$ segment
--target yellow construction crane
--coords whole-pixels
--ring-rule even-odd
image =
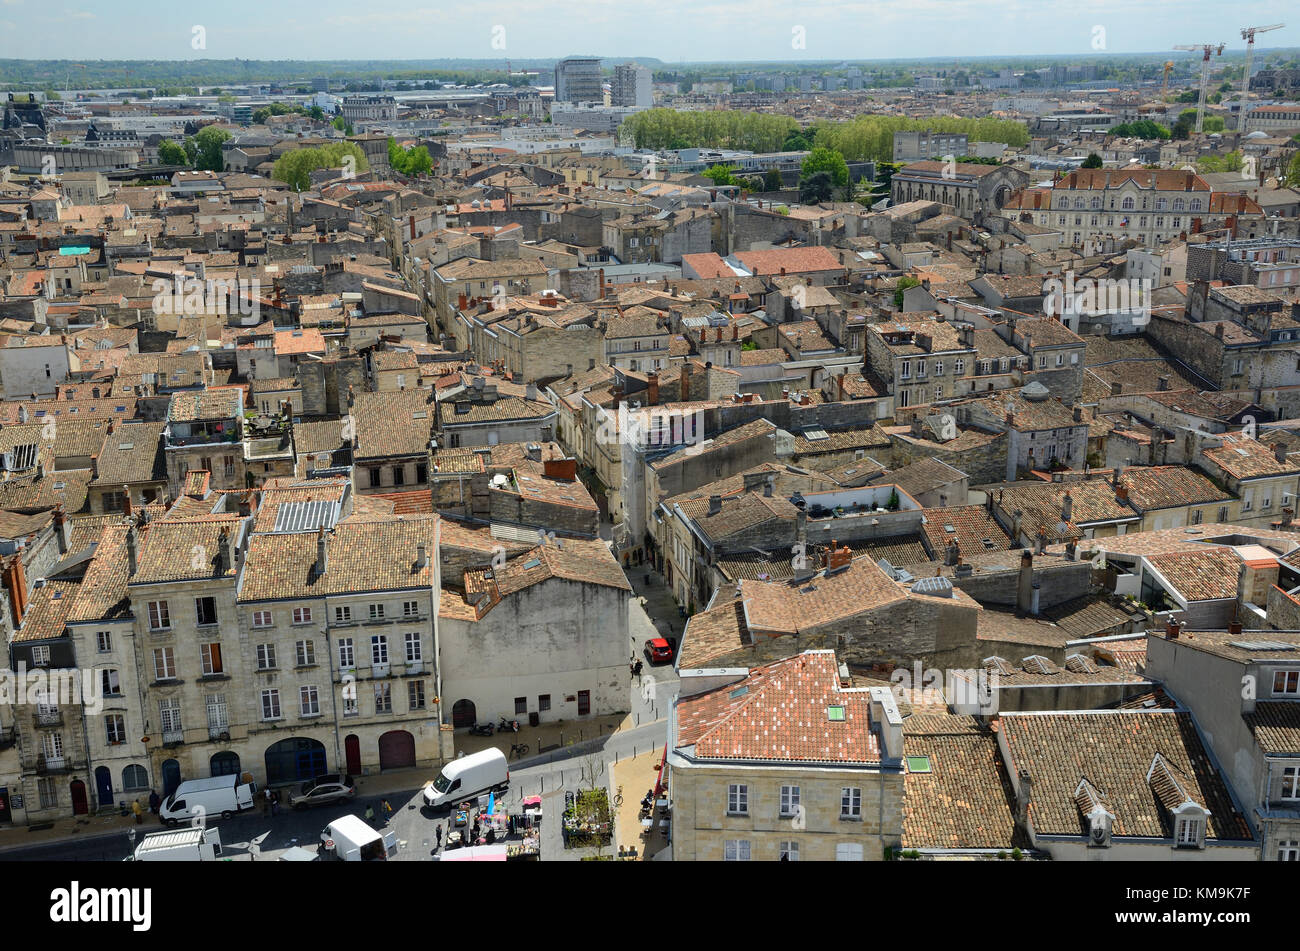
[[[1203,124],[1204,112],[1207,99],[1211,55],[1220,56],[1226,44],[1216,44],[1185,45],[1175,46],[1174,50],[1197,52],[1203,52],[1200,83],[1195,132],[1199,134],[1203,131]]]
[[[1171,61],[1165,61],[1163,69],[1163,80],[1160,98],[1163,102],[1167,92],[1170,74],[1175,64]]]
[[[1244,131],[1246,116],[1246,101],[1248,97],[1254,44],[1256,34],[1275,30],[1283,28],[1286,24],[1280,23],[1265,26],[1245,28],[1241,29],[1241,37],[1247,41],[1247,45],[1241,97],[1240,118],[1238,126],[1239,131]]]

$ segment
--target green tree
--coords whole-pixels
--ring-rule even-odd
[[[811,175],[801,178],[799,188],[800,202],[807,204],[813,204],[827,201],[831,199],[833,193],[834,185],[832,174],[828,171],[818,171]]]
[[[346,168],[345,157],[350,156],[354,160],[352,172],[364,172],[370,168],[364,154],[356,142],[331,143],[322,147],[295,149],[285,153],[275,162],[271,177],[299,191],[305,190],[311,187],[310,172],[323,168]]]
[[[412,176],[428,174],[432,168],[432,161],[426,146],[417,146],[406,150],[399,146],[393,138],[389,137],[387,143],[389,163],[394,170],[402,174]]]
[[[1101,157],[1095,153],[1090,153],[1087,158],[1083,161],[1081,167],[1091,169],[1103,167],[1103,161]]]
[[[163,141],[159,146],[159,163],[165,165],[189,165],[189,159],[183,146],[171,141]]]
[[[732,169],[724,165],[716,164],[701,172],[702,176],[711,180],[715,186],[725,186],[735,184],[739,184],[734,178]]]
[[[1300,152],[1297,152],[1291,159],[1284,177],[1285,184],[1289,187],[1296,187],[1300,186]]]
[[[916,278],[910,275],[905,275],[898,280],[894,296],[894,300],[896,308],[901,311],[904,305],[904,293],[907,289],[920,285],[920,281]]]
[[[186,137],[183,141],[182,145],[186,158],[185,164],[193,166],[197,160],[198,154],[198,147],[193,137]]]
[[[323,109],[318,105],[312,105],[308,111],[309,117],[315,121],[324,121],[325,115]]]
[[[1243,157],[1241,151],[1233,151],[1222,155],[1210,155],[1199,157],[1197,161],[1198,169],[1203,172],[1233,172],[1240,171],[1243,166]]]
[[[850,177],[848,167],[843,155],[831,149],[818,147],[812,150],[801,166],[801,179],[810,177],[815,174],[826,171],[830,176],[834,186],[842,187],[848,184]]]
[[[1124,137],[1136,137],[1148,139],[1159,139],[1166,140],[1170,138],[1170,129],[1149,119],[1143,119],[1132,122],[1125,123],[1115,126],[1110,130],[1113,135]]]
[[[215,125],[209,125],[200,130],[196,135],[194,139],[197,149],[197,157],[194,163],[195,167],[200,170],[224,171],[224,161],[222,153],[222,144],[231,138],[231,133]]]
[[[783,184],[781,175],[779,169],[770,169],[765,173],[764,180],[764,190],[769,191],[776,191],[781,189]]]

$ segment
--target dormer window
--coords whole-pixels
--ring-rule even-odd
[[[1204,847],[1205,825],[1205,814],[1197,810],[1192,809],[1189,814],[1176,816],[1175,848],[1194,848],[1199,849]]]

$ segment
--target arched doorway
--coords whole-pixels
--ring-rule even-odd
[[[359,738],[356,734],[350,734],[345,739],[346,773],[353,775],[359,775],[361,771],[361,758]]]
[[[414,736],[406,730],[394,730],[383,734],[379,739],[379,754],[381,770],[385,769],[413,767],[416,763],[416,754]]]
[[[325,746],[320,742],[311,738],[298,737],[282,740],[270,746],[264,755],[267,774],[267,785],[297,782],[312,778],[327,771]]]
[[[70,784],[70,788],[73,810],[74,815],[84,815],[88,813],[88,804],[86,787],[84,782],[79,779],[73,779]]]
[[[97,801],[100,808],[112,806],[114,796],[111,770],[105,766],[100,766],[95,769],[95,780]]]
[[[241,770],[240,760],[238,755],[230,751],[225,751],[213,755],[210,760],[211,777],[227,775],[238,775]]]
[[[453,728],[472,727],[476,721],[476,711],[475,704],[467,699],[462,699],[455,702],[452,709]]]
[[[168,759],[161,764],[161,770],[163,786],[163,798],[170,796],[181,783],[181,771],[178,761],[174,759]]]

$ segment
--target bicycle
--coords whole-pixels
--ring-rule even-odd
[[[529,750],[529,744],[512,744],[510,754],[514,758],[521,758],[527,755]]]
[[[622,786],[620,785],[617,790],[614,797],[613,804],[616,809],[622,806],[623,801]]]

